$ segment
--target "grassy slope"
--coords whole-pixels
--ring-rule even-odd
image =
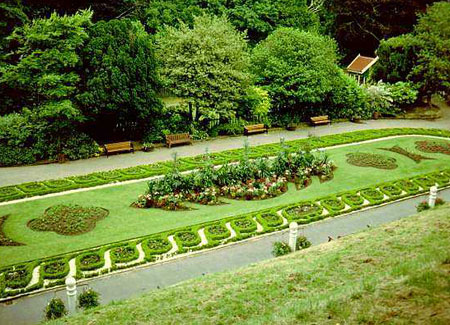
[[[11,214],[4,227],[5,234],[17,242],[25,243],[27,246],[7,247],[0,247],[0,267],[18,262],[45,257],[155,233],[179,227],[213,220],[289,203],[312,199],[334,193],[392,180],[430,172],[436,169],[447,168],[450,162],[450,157],[443,154],[425,154],[438,159],[422,161],[419,165],[407,158],[395,153],[379,150],[380,147],[391,147],[396,144],[414,151],[414,142],[422,137],[403,137],[365,144],[329,149],[330,156],[335,162],[338,168],[332,181],[320,184],[316,178],[311,186],[298,192],[292,186],[289,192],[277,198],[261,201],[244,201],[228,200],[229,204],[218,206],[195,206],[196,210],[179,212],[172,212],[155,209],[136,209],[129,206],[137,197],[145,191],[146,182],[141,182],[94,190],[0,207],[0,215]],[[26,226],[28,220],[40,217],[45,209],[56,204],[79,204],[85,206],[99,206],[110,210],[110,216],[99,222],[93,231],[79,236],[64,236],[49,232],[34,232]],[[389,171],[372,168],[355,167],[346,163],[346,153],[355,151],[368,152],[377,152],[397,159],[399,168]]]
[[[450,204],[438,209],[350,236],[281,258],[275,259],[236,271],[211,275],[162,290],[150,292],[137,299],[114,303],[65,320],[69,324],[131,324],[140,323],[163,324],[186,323],[203,324],[207,323],[218,324],[248,323],[253,324],[279,324],[312,323],[317,324],[392,323],[449,324],[450,317]]]

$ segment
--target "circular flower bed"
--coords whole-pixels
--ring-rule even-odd
[[[276,227],[282,225],[283,221],[283,220],[278,214],[272,213],[266,213],[261,215],[261,218],[266,222],[269,227]]]
[[[379,169],[385,169],[390,170],[395,169],[398,167],[396,163],[396,159],[386,156],[379,154],[366,153],[362,153],[356,152],[358,153],[349,153],[345,156],[347,156],[347,163],[355,166],[362,167],[373,167]]]
[[[172,244],[165,238],[159,237],[153,237],[143,242],[145,243],[142,245],[147,247],[150,254],[162,254],[168,252],[172,248]]]
[[[323,211],[322,207],[319,206],[313,203],[307,202],[290,208],[286,210],[286,214],[287,212],[292,218],[294,220],[302,219],[320,215]]]
[[[113,261],[121,263],[131,261],[137,258],[137,252],[136,248],[129,245],[125,245],[117,247],[111,249],[110,254]]]
[[[96,222],[104,218],[109,214],[108,210],[97,207],[84,207],[76,205],[57,205],[49,208],[45,211],[43,216],[39,218],[30,220],[27,226],[34,230],[41,231],[53,231],[62,235],[77,235],[91,231],[95,227]]]
[[[222,239],[226,238],[230,236],[230,232],[226,227],[221,224],[217,223],[219,224],[214,224],[209,226],[205,228],[206,233],[213,239],[219,240],[217,239]]]
[[[450,142],[438,141],[430,141],[427,140],[423,141],[416,141],[416,149],[417,149],[423,152],[432,153],[442,153],[448,155],[450,155]]]
[[[342,196],[342,200],[351,206],[359,206],[363,204],[364,203],[364,199],[359,195],[358,195],[355,193],[347,193],[343,195]]]
[[[181,242],[183,246],[191,247],[200,244],[201,240],[199,236],[195,233],[191,231],[184,231],[176,233],[176,236]]]
[[[320,204],[324,207],[329,211],[332,211],[337,212],[344,209],[345,208],[345,204],[341,201],[336,198],[327,198],[320,201]]]

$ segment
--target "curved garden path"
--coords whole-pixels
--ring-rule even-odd
[[[103,277],[90,279],[79,284],[78,291],[82,292],[87,285],[100,293],[102,304],[138,296],[147,291],[174,285],[180,282],[212,273],[230,270],[272,258],[271,250],[274,242],[288,239],[288,231],[282,231],[255,238],[227,246],[178,258],[136,269],[130,269],[124,272]],[[315,245],[327,242],[329,235],[335,239],[339,236],[344,236],[376,226],[391,222],[414,214],[416,205],[427,197],[427,194],[417,197],[393,203],[363,211],[357,211],[345,216],[327,219],[301,227],[299,231],[301,235],[304,235]],[[6,303],[0,303],[0,324],[5,325],[34,324],[40,322],[43,318],[43,309],[51,298],[58,296],[66,302],[65,289],[55,289],[20,298]],[[444,189],[438,195],[442,198],[450,202],[450,189]]]
[[[148,164],[172,159],[172,153],[177,152],[180,157],[194,156],[204,153],[207,147],[211,153],[231,149],[242,148],[245,136],[237,136],[235,137],[220,137],[207,141],[197,142],[190,146],[182,146],[169,149],[164,147],[149,153],[143,152],[115,155],[106,158],[105,156],[69,162],[62,164],[54,164],[0,168],[0,186],[12,185],[27,182],[54,179],[116,169]],[[360,130],[407,127],[416,128],[431,128],[450,129],[450,107],[445,107],[442,111],[442,118],[435,120],[411,120],[393,119],[369,120],[362,123],[343,122],[325,126],[301,128],[295,131],[275,130],[268,133],[248,137],[251,146],[279,142],[280,137],[290,140],[305,138],[311,135],[318,136],[343,133]]]

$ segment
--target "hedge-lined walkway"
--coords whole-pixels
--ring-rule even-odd
[[[123,154],[110,156],[109,158],[101,157],[69,162],[62,164],[54,164],[44,165],[0,168],[0,186],[12,185],[27,182],[61,178],[69,176],[82,175],[94,172],[111,170],[170,160],[173,152],[177,152],[180,157],[195,156],[204,153],[207,147],[212,153],[230,149],[242,148],[245,136],[237,137],[221,137],[208,141],[195,143],[191,146],[184,146],[169,148],[158,148],[153,153],[137,152],[133,154]],[[443,113],[443,118],[434,121],[420,120],[370,120],[360,124],[348,122],[336,123],[329,126],[323,126],[300,129],[296,131],[273,131],[268,134],[255,135],[248,138],[251,146],[279,142],[280,137],[290,140],[305,138],[312,134],[318,136],[343,133],[360,130],[407,127],[416,128],[431,128],[450,129],[450,112],[447,108]]]
[[[185,258],[172,260],[164,264],[158,264],[148,267],[107,277],[89,280],[88,285],[101,294],[101,299],[103,304],[140,295],[142,293],[149,290],[166,287],[183,281],[210,273],[230,270],[272,258],[271,251],[273,242],[280,240],[287,240],[287,232],[274,234],[264,237]],[[364,230],[369,226],[373,227],[400,219],[414,214],[416,205],[427,197],[423,196],[394,203],[371,210],[362,211],[340,218],[331,218],[319,223],[314,223],[306,226],[300,233],[306,236],[314,245],[326,242],[329,236],[335,238]],[[11,304],[0,304],[0,318],[3,324],[34,324],[42,320],[44,307],[55,294],[53,290],[36,295],[22,298]],[[448,201],[450,200],[450,189],[440,191],[439,196]],[[56,295],[66,300],[64,291],[57,290]]]

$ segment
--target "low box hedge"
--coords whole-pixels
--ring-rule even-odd
[[[64,257],[66,258],[58,258],[46,261],[41,266],[41,274],[44,279],[60,279],[65,278],[68,274],[70,270],[69,262],[70,258],[68,257]]]
[[[105,265],[104,255],[105,249],[98,249],[100,250],[88,251],[83,253],[76,257],[76,264],[77,270],[84,271],[90,271],[95,270],[101,268]]]
[[[131,243],[127,243],[120,245],[115,246],[110,248],[110,257],[113,264],[120,263],[128,263],[138,259],[139,255],[139,252],[136,247],[136,242],[129,242]]]

